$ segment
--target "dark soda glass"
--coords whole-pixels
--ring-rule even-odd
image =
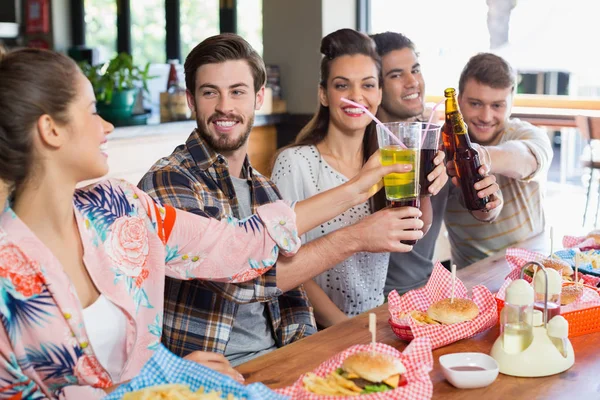
[[[428,190],[432,182],[428,181],[427,177],[436,167],[433,161],[437,154],[438,150],[434,149],[421,149],[420,160],[420,175],[419,179],[420,189],[420,196],[431,196]]]
[[[399,200],[388,201],[389,205],[393,208],[402,207],[411,207],[420,208],[420,198],[418,197],[416,198],[411,198]],[[416,244],[417,240],[403,240],[405,241],[401,241],[401,243],[409,245],[412,245]]]

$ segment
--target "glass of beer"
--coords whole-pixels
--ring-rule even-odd
[[[385,130],[381,126],[377,125],[377,134],[381,157],[381,161],[383,165],[390,165],[398,163],[409,164],[413,167],[409,172],[388,174],[384,178],[384,186],[387,200],[391,207],[402,207],[409,206],[419,208],[420,204],[419,193],[420,193],[419,176],[421,151],[420,153],[421,141],[421,122],[394,122],[384,124],[393,135],[393,137]],[[409,241],[402,241],[403,244],[414,245],[416,241],[411,240]]]
[[[394,206],[409,206],[418,207],[418,199],[420,190],[419,185],[421,124],[420,122],[393,122],[384,124],[393,135],[393,137],[380,126],[377,126],[377,132],[378,140],[381,156],[381,161],[383,165],[390,165],[398,163],[410,164],[412,167],[411,171],[404,173],[397,173],[389,174],[384,177],[384,184],[387,200],[393,203]]]
[[[429,189],[431,182],[428,181],[427,176],[434,170],[436,166],[433,161],[437,154],[440,148],[439,144],[440,138],[441,125],[435,124],[430,124],[423,122],[422,125],[420,159],[420,171],[419,175],[420,191],[420,196],[431,196]]]

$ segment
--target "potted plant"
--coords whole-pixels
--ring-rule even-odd
[[[145,92],[148,93],[147,81],[155,77],[149,75],[149,69],[150,63],[147,63],[143,69],[134,64],[131,55],[125,53],[121,53],[106,63],[93,66],[87,63],[81,63],[80,66],[84,74],[90,81],[94,89],[97,100],[97,111],[103,118],[113,123],[121,125],[131,118],[134,105],[140,88]]]

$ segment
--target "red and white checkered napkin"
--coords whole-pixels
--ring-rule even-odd
[[[599,292],[595,289],[584,285],[584,291],[582,297],[575,302],[565,306],[561,306],[561,313],[564,313],[593,307],[600,306],[600,296]],[[505,281],[498,291],[496,295],[497,298],[504,301],[507,287],[514,281],[510,278],[506,278]]]
[[[418,310],[425,312],[432,303],[451,296],[451,273],[437,261],[428,283],[422,288],[410,291],[401,296],[394,290],[388,295],[388,308],[392,321],[397,324],[410,326],[414,338],[430,337],[433,349],[441,347],[465,338],[471,337],[495,325],[497,321],[497,306],[492,294],[485,286],[479,285],[472,288],[473,295],[472,299],[479,308],[479,313],[475,320],[448,325],[431,325],[417,323],[412,317],[398,318],[400,313]],[[467,298],[467,289],[460,280],[456,279],[454,298]]]
[[[429,373],[433,367],[433,359],[431,343],[427,338],[420,338],[412,341],[403,352],[385,344],[375,343],[375,352],[394,356],[400,359],[407,370],[405,377],[408,384],[389,391],[359,396],[361,400],[382,400],[386,399],[397,400],[420,400],[431,399],[433,391],[433,385]],[[371,345],[355,345],[336,355],[323,363],[313,372],[320,377],[324,377],[341,366],[344,360],[351,355],[363,351],[371,351]],[[302,381],[304,374],[291,386],[276,390],[279,394],[290,396],[291,400],[335,400],[348,398],[345,396],[330,396],[313,394],[304,389]]]
[[[510,273],[505,277],[515,280],[520,278],[521,269],[527,262],[538,261],[547,257],[546,255],[524,249],[514,248],[507,249],[505,258],[511,269]],[[578,279],[584,279],[584,284],[595,287],[600,283],[600,277],[596,277],[579,272],[578,275],[579,275]],[[529,282],[532,282],[532,278],[525,274],[524,279]]]
[[[600,247],[593,238],[588,238],[584,236],[563,236],[563,246],[566,248],[578,248],[583,251],[594,249],[600,249]]]

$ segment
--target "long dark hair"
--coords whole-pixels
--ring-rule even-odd
[[[76,97],[77,91],[74,77],[78,70],[76,63],[68,57],[52,51],[36,49],[22,49],[6,53],[0,48],[0,179],[9,185],[9,191],[17,188],[30,178],[32,169],[37,167],[34,156],[33,141],[34,136],[32,132],[38,120],[42,115],[47,114],[62,125],[68,123],[68,107]]]
[[[326,90],[332,63],[336,58],[347,55],[364,55],[372,58],[375,63],[378,73],[378,84],[381,88],[382,80],[382,70],[381,59],[377,53],[374,41],[368,36],[352,29],[340,29],[324,37],[321,42],[320,52],[323,56],[321,61],[319,86]],[[297,136],[294,143],[286,148],[309,145],[316,145],[325,139],[329,125],[330,115],[329,107],[324,106],[319,102],[318,110],[307,124],[301,130]],[[364,163],[378,148],[375,122],[371,122],[366,128],[363,140],[363,149]],[[381,191],[373,197],[371,203],[371,209],[375,211],[385,207],[385,194]]]

